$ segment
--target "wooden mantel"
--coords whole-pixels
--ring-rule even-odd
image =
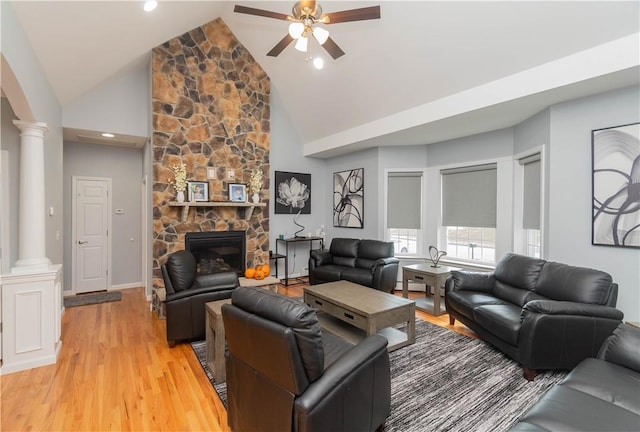
[[[249,221],[256,207],[265,207],[266,203],[233,202],[229,201],[219,202],[203,202],[199,201],[193,202],[182,202],[172,201],[167,204],[172,207],[182,207],[182,222],[186,222],[190,207],[227,207],[244,208],[244,220]]]

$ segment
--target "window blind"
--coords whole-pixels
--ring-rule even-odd
[[[482,165],[451,169],[441,171],[442,181],[442,226],[482,227],[496,228],[497,178],[497,164]]]
[[[406,229],[421,229],[421,192],[422,172],[388,172],[387,203],[387,228]]]
[[[528,229],[540,229],[540,209],[541,193],[540,189],[541,177],[541,169],[540,154],[536,154],[519,160],[519,162],[523,167],[523,228]]]

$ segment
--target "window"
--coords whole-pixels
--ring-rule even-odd
[[[394,242],[394,250],[397,255],[417,255],[421,249],[422,191],[422,172],[388,172],[387,177],[387,240]]]
[[[445,249],[448,257],[485,262],[495,262],[495,254],[497,183],[497,165],[492,163],[484,165],[442,170],[442,222],[444,234]]]
[[[541,233],[540,228],[541,198],[541,163],[540,152],[536,154],[519,159],[518,163],[522,166],[523,186],[523,197],[522,224],[525,248],[524,253],[528,256],[537,258],[541,258]]]

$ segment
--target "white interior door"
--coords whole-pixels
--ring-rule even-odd
[[[110,228],[110,199],[111,179],[73,177],[73,187],[73,212],[74,216],[73,227],[73,267],[72,274],[74,278],[73,285],[76,294],[110,289],[110,244],[109,240]]]

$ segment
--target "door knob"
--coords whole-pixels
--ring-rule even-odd
[[[88,243],[88,241],[78,241],[78,244],[84,244]]]

